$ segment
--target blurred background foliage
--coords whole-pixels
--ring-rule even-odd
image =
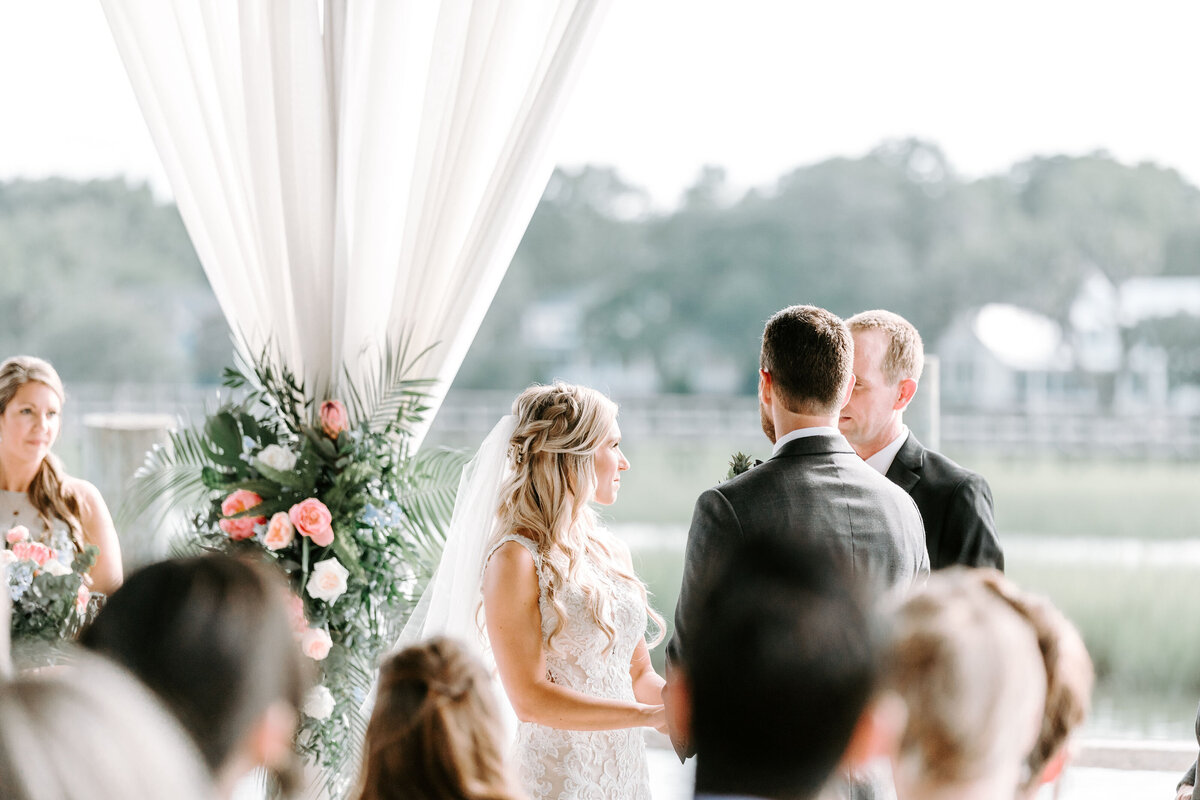
[[[862,158],[837,158],[797,168],[770,186],[736,194],[719,167],[706,167],[673,210],[652,210],[646,193],[610,168],[594,166],[554,174],[456,383],[456,387],[516,390],[535,380],[550,380],[579,359],[644,374],[649,391],[705,391],[704,367],[742,365],[755,351],[763,320],[785,303],[812,302],[844,315],[884,306],[909,318],[932,344],[958,312],[987,302],[1013,302],[1063,322],[1088,271],[1098,269],[1114,284],[1133,276],[1200,274],[1200,191],[1174,170],[1149,164],[1127,166],[1105,155],[1043,157],[1016,164],[1006,174],[962,179],[935,143],[904,139],[886,142]],[[68,381],[215,382],[230,356],[227,330],[174,206],[156,200],[148,188],[113,180],[78,182],[50,179],[0,184],[0,352],[32,352],[53,360]],[[1155,321],[1143,334],[1182,356],[1172,359],[1172,370],[1200,374],[1192,346],[1200,327],[1193,318]],[[753,391],[754,370],[740,370],[740,389]]]

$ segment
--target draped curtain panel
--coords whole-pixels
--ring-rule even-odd
[[[190,0],[100,0],[198,256],[240,346],[254,354],[270,343],[317,399],[337,393],[345,366],[353,380],[366,380],[385,342],[408,338],[412,354],[434,345],[419,365],[420,376],[436,378],[435,409],[461,364],[554,168],[550,137],[609,0]]]

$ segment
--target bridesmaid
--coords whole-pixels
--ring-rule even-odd
[[[120,547],[109,511],[98,490],[91,483],[67,475],[51,449],[60,431],[62,405],[65,398],[63,384],[53,367],[42,359],[18,355],[0,364],[0,534],[18,525],[26,526],[33,539],[54,547],[70,547],[80,552],[89,543],[99,548],[99,556],[90,571],[91,591],[111,594],[123,581]]]

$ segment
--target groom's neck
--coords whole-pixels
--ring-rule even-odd
[[[817,427],[829,427],[837,429],[838,419],[837,415],[822,416],[818,415],[798,414],[784,410],[776,413],[774,421],[775,425],[776,440],[796,430]]]

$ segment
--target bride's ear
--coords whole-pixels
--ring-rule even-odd
[[[907,722],[908,710],[902,698],[894,692],[883,691],[871,701],[860,716],[841,760],[842,769],[854,770],[881,756],[891,756],[897,752]]]

